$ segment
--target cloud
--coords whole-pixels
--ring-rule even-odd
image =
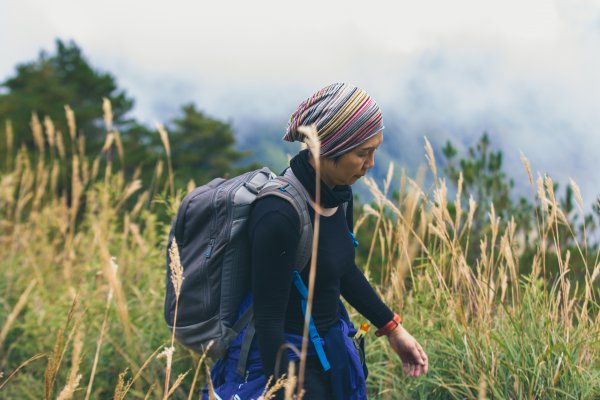
[[[298,103],[319,88],[335,81],[348,81],[367,89],[384,109],[388,138],[393,134],[398,156],[412,166],[423,160],[422,136],[426,134],[438,149],[448,139],[466,148],[486,130],[492,135],[492,143],[503,149],[510,174],[525,181],[518,156],[521,149],[538,169],[565,183],[570,175],[579,182],[588,203],[597,194],[600,183],[594,149],[600,148],[600,115],[597,111],[600,95],[600,0],[512,0],[483,2],[475,0],[375,1],[366,7],[364,1],[304,1],[301,5],[272,0],[209,2],[178,0],[170,2],[109,0],[102,2],[63,0],[52,1],[9,0],[0,6],[0,37],[12,39],[1,44],[0,77],[10,76],[15,62],[33,59],[41,47],[51,51],[54,38],[75,39],[96,67],[113,72],[121,83],[137,101],[136,115],[147,121],[170,119],[183,102],[194,101],[209,114],[239,123],[250,120],[265,121],[283,129],[288,117]]]
[[[596,111],[600,100],[600,59],[596,50],[600,40],[599,32],[593,25],[581,26],[581,19],[574,20],[561,20],[561,26],[551,40],[543,40],[533,46],[507,46],[500,44],[449,41],[438,47],[430,49],[409,62],[398,85],[394,113],[403,115],[403,127],[417,137],[427,134],[432,142],[441,147],[448,138],[464,147],[474,143],[484,130],[489,132],[493,143],[503,150],[507,167],[511,175],[524,183],[524,172],[519,161],[519,149],[526,154],[536,169],[549,174],[564,185],[570,176],[580,183],[587,201],[591,203],[599,192],[600,178],[595,172],[598,157],[593,149],[600,148],[600,114]]]

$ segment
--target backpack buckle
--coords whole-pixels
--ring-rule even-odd
[[[257,185],[251,182],[246,182],[242,185],[248,190],[255,195],[256,195],[259,193],[260,189],[261,188]]]

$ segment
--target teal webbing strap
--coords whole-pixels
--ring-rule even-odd
[[[309,322],[309,333],[310,339],[314,346],[318,357],[323,367],[324,371],[328,371],[330,369],[330,365],[326,356],[321,339],[319,335],[311,315]],[[299,274],[298,271],[294,271],[293,281],[302,298],[301,303],[304,315],[306,315],[307,309],[308,291]]]
[[[355,248],[359,246],[359,243],[354,234],[352,231],[350,231],[348,232],[353,242],[353,244]]]

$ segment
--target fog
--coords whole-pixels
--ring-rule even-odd
[[[414,170],[424,159],[423,136],[427,136],[438,152],[447,139],[463,150],[474,143],[484,131],[489,132],[493,145],[503,150],[507,169],[524,192],[526,176],[519,159],[519,150],[527,155],[534,169],[549,174],[564,186],[570,176],[580,184],[586,202],[591,203],[600,191],[600,174],[596,173],[600,135],[600,0],[453,1],[379,1],[368,3],[356,1],[306,2],[255,1],[205,2],[190,1],[154,2],[131,1],[121,2],[3,0],[0,6],[0,80],[12,76],[16,63],[34,59],[42,48],[52,52],[54,38],[75,40],[95,67],[115,74],[121,87],[137,100],[134,116],[146,122],[174,118],[183,103],[192,101],[209,114],[232,122],[241,137],[262,134],[251,130],[258,124],[271,127],[274,141],[279,140],[288,118],[298,103],[320,87],[338,81],[350,82],[367,89],[383,108],[387,142],[395,144],[391,150],[401,166]]]

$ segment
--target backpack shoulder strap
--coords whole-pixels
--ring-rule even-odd
[[[257,199],[269,196],[277,196],[289,202],[298,214],[300,222],[300,238],[297,249],[296,264],[296,269],[300,272],[306,267],[311,256],[313,233],[308,206],[309,196],[305,189],[295,176],[291,172],[291,168],[288,168],[285,175],[277,177],[266,184],[257,196]]]
[[[277,196],[286,200],[293,206],[300,218],[301,230],[301,235],[299,244],[297,250],[297,259],[298,271],[301,272],[307,265],[312,253],[312,247],[313,229],[309,213],[309,205],[312,201],[308,193],[302,184],[294,174],[291,168],[287,168],[282,176],[278,176],[266,184],[259,194],[257,198],[273,195]],[[350,235],[356,248],[358,244],[352,232],[351,215],[352,209],[348,209],[352,205],[352,200],[341,205],[347,221]]]
[[[307,265],[311,255],[313,232],[307,202],[309,198],[304,188],[297,179],[283,176],[278,176],[266,183],[257,193],[256,200],[269,196],[277,196],[289,202],[299,216],[300,224],[300,238],[297,249],[296,264],[297,271],[302,271]],[[247,359],[255,332],[253,320],[249,324],[244,336],[240,352],[240,356],[237,367],[237,373],[243,376],[245,372]],[[251,311],[250,318],[253,318],[253,312]],[[243,321],[241,326],[246,325]]]

